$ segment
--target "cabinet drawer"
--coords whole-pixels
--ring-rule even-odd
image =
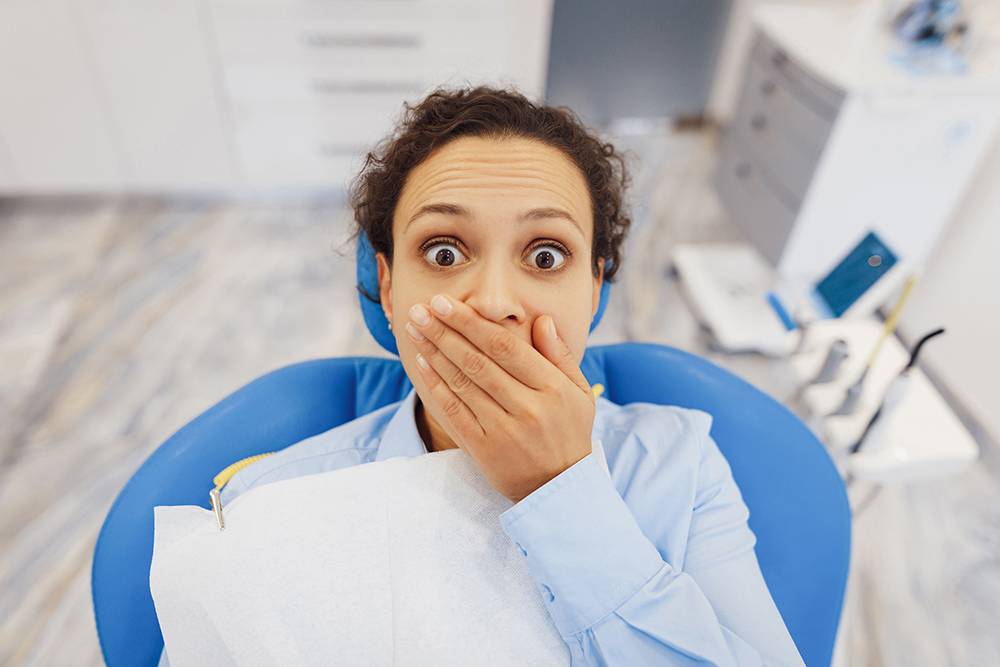
[[[224,80],[229,97],[236,103],[251,106],[269,105],[273,103],[322,104],[330,103],[339,106],[367,109],[370,114],[383,115],[401,110],[403,101],[420,99],[422,93],[433,81],[426,73],[404,67],[393,69],[369,70],[363,77],[351,72],[285,67],[231,67],[226,70]]]
[[[761,66],[758,62],[751,61],[748,66],[741,105],[755,112],[765,114],[772,122],[776,129],[786,135],[790,142],[800,147],[804,153],[818,157],[822,150],[836,117],[836,111],[829,114],[817,112],[814,107],[809,105],[776,74],[774,70]]]
[[[219,18],[213,23],[221,60],[225,66],[253,63],[279,63],[299,66],[357,70],[398,66],[427,70],[444,63],[486,59],[502,66],[504,53],[503,31],[495,28],[504,17],[486,13],[481,16],[459,18],[451,16],[438,20],[426,15],[410,20],[397,18],[335,18],[315,19],[280,16],[267,17]]]
[[[716,180],[719,195],[738,227],[772,264],[777,264],[793,225],[797,210],[786,205],[774,191],[773,177],[750,157],[750,151],[731,135],[724,139],[720,152],[720,162]]]
[[[304,186],[341,188],[360,165],[367,148],[385,134],[390,126],[389,114],[373,114],[369,105],[354,107],[342,104],[326,104],[285,107],[249,108],[241,106],[234,108],[237,141],[243,169],[251,185],[267,187]]]
[[[750,63],[743,96],[729,132],[733,133],[752,151],[754,155],[782,185],[797,203],[803,199],[833,124],[816,114],[773,80],[758,64]]]
[[[756,63],[775,79],[776,84],[784,88],[820,116],[832,121],[845,96],[845,92],[814,77],[790,58],[782,51],[758,33],[757,39],[752,53],[751,62]]]

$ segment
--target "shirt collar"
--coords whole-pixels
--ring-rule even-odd
[[[415,418],[416,391],[412,388],[410,392],[400,403],[395,413],[386,426],[381,439],[375,461],[381,461],[395,457],[403,457],[412,458],[427,453],[416,427]]]

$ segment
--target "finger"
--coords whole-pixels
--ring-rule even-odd
[[[425,356],[455,392],[465,400],[476,414],[483,420],[497,417],[491,410],[499,406],[505,412],[516,412],[527,402],[531,401],[532,389],[513,377],[486,353],[438,317],[433,317],[425,306],[418,304],[411,309],[407,331],[419,346],[425,343],[416,339],[410,330],[414,329],[428,341]],[[536,351],[530,350],[533,354],[542,360]],[[524,347],[531,348],[523,340]]]
[[[552,374],[539,353],[532,345],[501,325],[485,318],[467,304],[451,297],[440,295],[430,300],[435,317],[483,353],[508,374],[522,384],[534,389],[541,389],[552,383]]]
[[[418,353],[416,358],[417,366],[431,397],[439,406],[444,417],[452,427],[459,438],[459,444],[464,450],[468,442],[477,442],[477,438],[481,438],[484,432],[477,418],[465,402],[451,390],[447,383],[441,376],[430,364],[423,353]]]
[[[533,324],[532,331],[532,341],[535,349],[567,376],[570,380],[593,399],[594,398],[591,386],[580,369],[579,361],[576,360],[570,349],[563,340],[559,338],[552,317],[548,315],[544,315],[537,318]]]
[[[417,310],[421,305],[411,309],[411,319],[406,326],[407,334],[420,352],[423,359],[447,385],[451,392],[461,399],[480,423],[486,422],[501,412],[506,412],[486,387],[481,387],[477,382],[484,382],[488,369],[483,366],[492,363],[479,351],[444,324],[431,318],[426,312],[422,314]],[[464,361],[475,367],[475,371],[465,372],[460,364]],[[443,349],[439,344],[443,341],[451,348],[450,352]],[[467,361],[473,355],[478,356],[479,362]],[[427,321],[428,325],[417,327],[419,321]],[[501,369],[495,368],[494,373],[506,375]],[[513,383],[513,379],[507,376],[505,381]]]

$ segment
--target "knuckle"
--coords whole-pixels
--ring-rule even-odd
[[[532,403],[524,408],[521,418],[524,424],[530,428],[538,425],[543,422],[542,412],[539,408],[537,403]]]
[[[429,326],[424,330],[424,334],[432,341],[439,342],[447,336],[448,329],[442,322],[435,318],[433,318]]]
[[[438,359],[433,349],[428,349],[421,352],[425,362],[429,365],[428,374],[432,376],[440,374]]]
[[[432,361],[432,367],[435,363],[439,364],[447,360],[447,357],[437,345],[431,345],[427,351],[422,353],[427,361]]]
[[[471,388],[474,384],[473,380],[467,375],[463,373],[457,373],[453,379],[451,384],[453,389],[457,392],[465,392]]]
[[[464,367],[467,375],[472,376],[480,375],[487,368],[487,359],[481,352],[473,352],[468,355],[465,361]]]
[[[451,396],[443,401],[441,404],[442,411],[446,418],[451,419],[459,417],[462,411],[462,404],[461,400],[454,396]]]
[[[488,346],[490,355],[494,358],[503,359],[512,355],[515,349],[515,342],[513,336],[506,330],[500,330],[491,335]]]

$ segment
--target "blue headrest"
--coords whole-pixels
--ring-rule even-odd
[[[357,249],[357,281],[359,288],[361,308],[366,325],[378,343],[390,353],[398,355],[395,339],[388,327],[388,322],[380,304],[367,297],[365,293],[376,300],[379,296],[378,270],[375,251],[364,232],[359,235]],[[606,307],[611,286],[608,281],[603,281],[598,309],[591,323],[590,332],[599,324]]]

